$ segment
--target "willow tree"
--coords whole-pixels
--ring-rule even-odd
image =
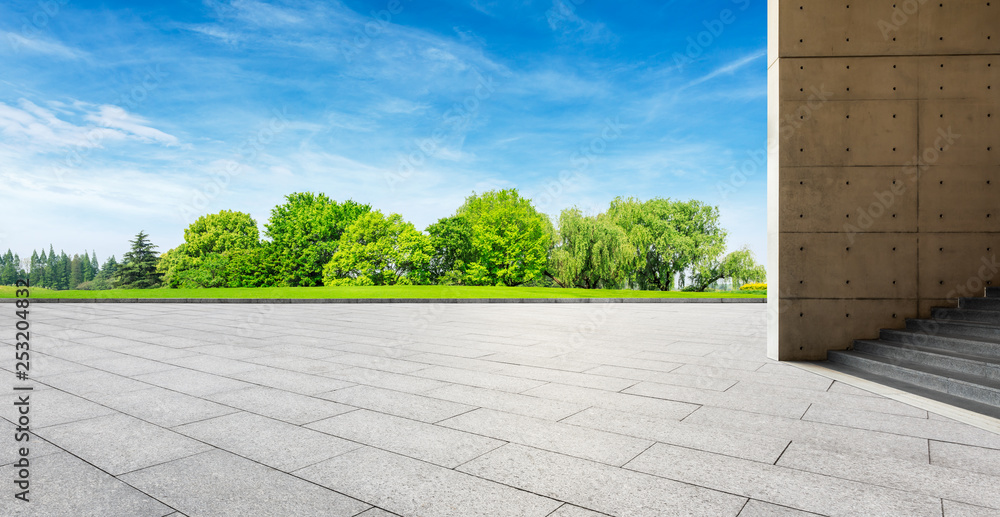
[[[563,210],[559,219],[559,229],[549,262],[548,273],[555,283],[562,287],[599,288],[618,288],[623,287],[635,265],[635,251],[625,231],[606,215],[586,216],[577,208]]]
[[[644,202],[636,199],[619,197],[612,202],[607,214],[626,233],[632,246],[636,262],[630,280],[638,289],[659,290],[673,290],[675,276],[709,258],[717,257],[724,251],[726,233],[719,225],[719,213],[717,208],[696,200],[686,201],[674,201],[657,197]]]
[[[766,268],[757,262],[750,248],[744,247],[719,258],[713,258],[705,261],[694,268],[694,273],[692,277],[692,288],[697,291],[703,291],[716,281],[724,279],[733,279],[734,286],[752,282],[761,282],[766,281]]]

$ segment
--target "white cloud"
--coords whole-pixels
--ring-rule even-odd
[[[10,46],[15,52],[20,51],[25,51],[39,54],[43,54],[71,59],[81,59],[87,56],[86,53],[76,49],[68,47],[58,42],[34,38],[28,38],[12,32],[4,32],[3,36],[8,42]]]
[[[715,69],[708,73],[689,82],[684,88],[688,88],[708,81],[722,75],[731,74],[737,70],[751,63],[756,60],[766,56],[766,49],[761,49],[750,54],[732,61],[722,66]]]
[[[545,13],[548,24],[551,29],[566,35],[574,35],[586,40],[601,40],[608,39],[613,37],[604,24],[599,22],[592,22],[581,17],[576,11],[573,0],[553,0],[552,7]]]
[[[71,107],[61,103],[56,105],[59,114],[37,105],[26,99],[20,99],[16,107],[0,102],[0,132],[4,137],[0,147],[7,147],[22,153],[29,152],[40,153],[56,151],[69,148],[102,148],[106,143],[130,140],[172,146],[178,145],[178,138],[150,126],[148,121],[119,107],[110,105],[96,105],[75,101]],[[65,118],[79,118],[81,123],[74,122]]]

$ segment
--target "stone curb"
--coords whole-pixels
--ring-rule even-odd
[[[496,303],[765,303],[767,298],[466,298],[361,298],[355,299],[347,298],[325,299],[249,299],[227,298],[153,298],[131,299],[89,299],[37,298],[31,299],[31,303],[207,303],[230,304],[365,304],[392,303],[477,303],[481,304]]]

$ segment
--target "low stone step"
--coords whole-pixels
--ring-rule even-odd
[[[893,360],[882,357],[854,351],[829,351],[828,361],[849,366],[875,374],[968,400],[1000,408],[1000,386],[981,377],[952,372],[914,362]]]
[[[889,360],[911,362],[951,372],[984,378],[995,383],[1000,387],[1000,359],[980,356],[961,354],[938,348],[927,348],[895,342],[876,340],[859,340],[854,343],[854,351],[862,353],[885,358]]]
[[[996,311],[986,310],[943,308],[932,308],[932,318],[939,321],[946,320],[972,321],[990,324],[1000,326],[1000,310]]]
[[[963,336],[956,336],[944,334],[927,334],[919,331],[899,329],[881,329],[880,334],[880,340],[895,342],[929,348],[936,348],[948,350],[962,354],[988,357],[994,359],[1000,360],[1000,335],[994,341],[984,337],[979,338]]]
[[[1000,297],[987,297],[985,298],[961,298],[959,301],[959,308],[966,309],[1000,311]]]
[[[823,365],[827,368],[883,385],[942,402],[949,405],[966,409],[981,414],[1000,419],[1000,407],[989,405],[950,395],[946,393],[883,376],[864,370],[843,364],[826,361]]]
[[[1000,334],[1000,330],[997,326],[986,323],[958,320],[906,319],[906,328],[912,330],[921,331],[931,335],[945,334],[949,335],[976,338],[980,338],[995,339]]]

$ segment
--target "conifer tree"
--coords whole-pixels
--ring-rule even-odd
[[[157,247],[147,239],[148,235],[141,230],[131,242],[131,250],[124,255],[122,264],[118,268],[116,287],[131,289],[140,289],[158,287],[160,279],[160,275],[156,268],[159,258],[155,251]]]
[[[74,254],[70,262],[70,272],[69,270],[67,289],[75,289],[77,285],[78,285],[84,281],[83,263],[79,255]]]

